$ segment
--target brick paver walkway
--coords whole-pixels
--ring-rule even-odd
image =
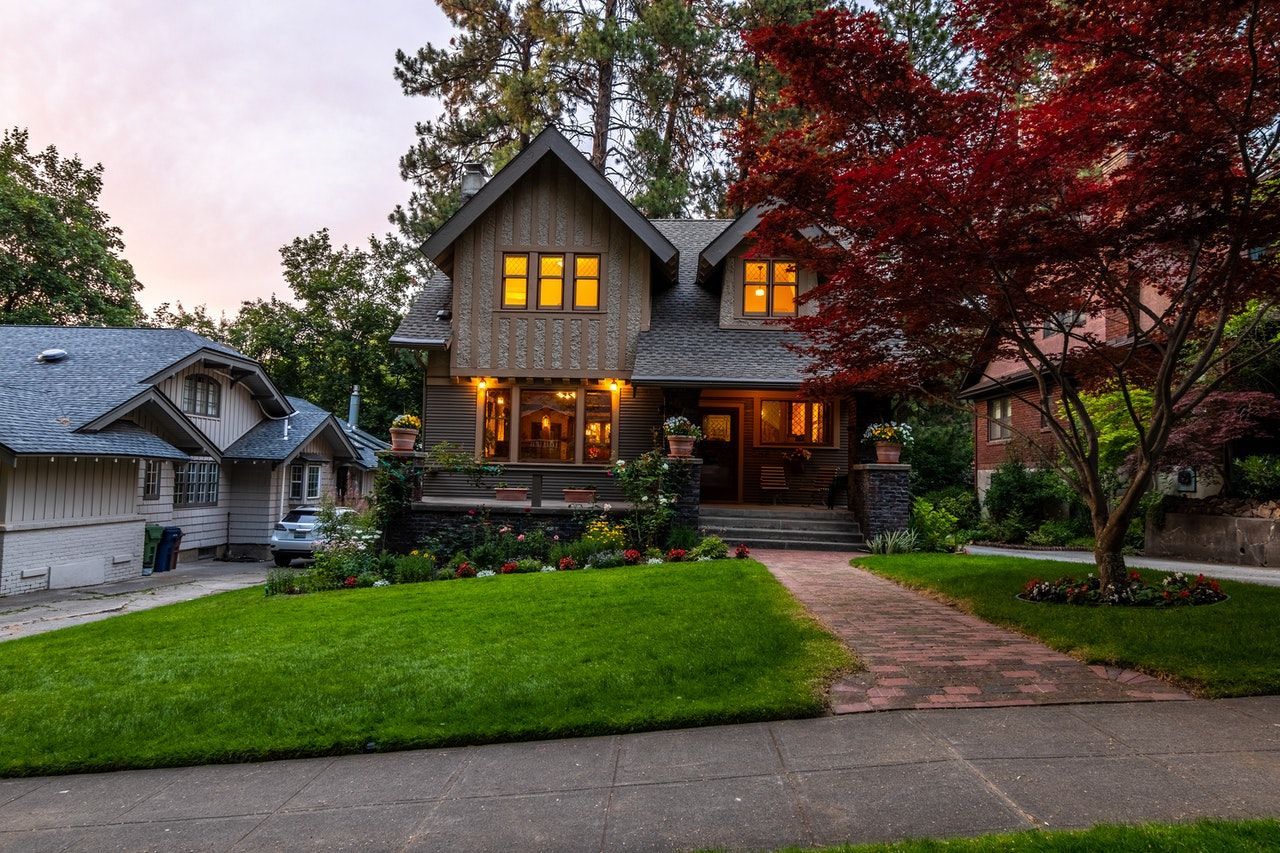
[[[1190,699],[1188,695],[1143,673],[1111,667],[1090,666],[1011,631],[998,627],[850,565],[848,553],[757,550],[754,555],[816,616],[853,649],[867,667],[839,681],[831,688],[835,713],[914,708],[981,707],[1075,703]]]

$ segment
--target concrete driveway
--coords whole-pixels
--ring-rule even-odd
[[[129,612],[143,610],[263,583],[271,564],[267,562],[238,563],[210,560],[182,563],[173,571],[90,587],[41,591],[0,598],[0,641],[33,635],[73,625],[96,621]]]
[[[1233,580],[1272,586],[1280,586],[1280,568],[1255,567],[1132,556],[1125,558],[1126,564],[1136,568],[1146,568],[1169,572],[1181,572],[1192,575],[1203,574],[1212,578]],[[1053,560],[1093,565],[1094,561],[1092,553],[1081,551],[1046,551],[970,545],[963,549],[971,555],[989,555],[1019,557],[1041,560]]]

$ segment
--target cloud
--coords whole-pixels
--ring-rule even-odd
[[[357,242],[388,229],[386,214],[409,194],[397,171],[397,158],[412,144],[414,122],[432,115],[434,104],[402,95],[392,76],[394,50],[448,39],[448,21],[426,0],[343,0],[189,3],[158,0],[115,0],[108,2],[6,4],[0,15],[6,50],[0,52],[0,123],[29,127],[34,145],[50,145],[106,166],[103,207],[124,232],[127,255],[145,286],[142,301],[148,306],[175,300],[233,311],[240,301],[284,292],[277,250],[294,237],[328,226],[337,242]]]

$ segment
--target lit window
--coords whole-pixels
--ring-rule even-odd
[[[793,445],[799,444],[816,445],[826,445],[830,443],[831,426],[830,422],[831,408],[822,402],[764,400],[761,404],[761,423],[760,444]]]
[[[215,379],[204,375],[196,375],[185,378],[182,408],[185,413],[205,417],[220,417],[220,398],[221,386]]]
[[[163,463],[157,460],[146,460],[144,467],[142,500],[158,500],[160,496],[160,486],[161,472]]]
[[[749,260],[744,263],[743,312],[745,316],[795,316],[797,308],[798,285],[796,264],[790,261],[759,261]]]
[[[529,260],[527,255],[521,254],[504,254],[503,259],[503,283],[502,306],[506,308],[526,308],[528,304],[528,268]]]
[[[484,393],[483,434],[483,459],[488,460],[509,460],[510,453],[511,390],[507,388],[488,388]]]
[[[581,310],[595,310],[599,308],[600,300],[600,259],[598,255],[580,255],[575,257],[574,288],[574,308]]]
[[[520,394],[519,441],[519,461],[550,461],[575,462],[576,423],[577,419],[577,390],[544,390],[522,389]]]
[[[538,308],[543,309],[563,309],[564,280],[565,276],[565,259],[563,255],[539,255],[539,275]]]
[[[185,506],[217,505],[219,497],[219,481],[220,467],[215,461],[194,461],[175,465],[175,476],[174,506]]]
[[[612,393],[608,391],[588,390],[585,395],[584,442],[584,461],[588,463],[607,463],[611,461],[613,452],[612,415]]]
[[[1012,434],[1011,426],[1012,408],[1012,397],[1002,397],[988,401],[988,441],[998,441],[1010,439]]]

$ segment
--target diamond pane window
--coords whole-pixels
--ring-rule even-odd
[[[564,291],[565,259],[563,255],[555,255],[545,254],[539,256],[539,284],[538,307],[542,309],[563,309]]]
[[[503,283],[502,304],[503,308],[526,308],[528,304],[529,259],[527,255],[521,254],[505,254],[503,258]]]

